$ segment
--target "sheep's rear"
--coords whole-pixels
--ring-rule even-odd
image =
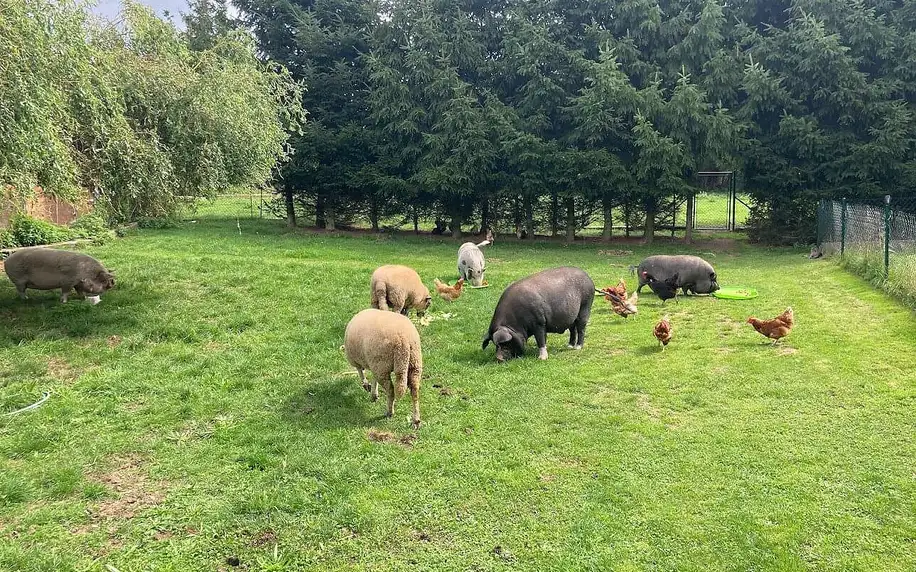
[[[362,311],[352,318],[346,328],[344,346],[348,362],[357,369],[361,383],[370,394],[372,401],[378,400],[378,386],[380,382],[388,395],[388,405],[386,415],[390,418],[394,413],[394,402],[410,389],[413,407],[412,422],[415,429],[420,425],[419,402],[419,389],[422,372],[422,350],[418,331],[412,322],[403,315],[375,309],[368,309]],[[365,377],[365,369],[373,373],[371,386]],[[395,375],[392,383],[391,374]]]

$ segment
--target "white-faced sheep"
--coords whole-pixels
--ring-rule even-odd
[[[429,289],[422,282],[417,272],[409,267],[397,265],[386,265],[376,269],[372,275],[370,284],[371,294],[371,308],[383,310],[390,310],[406,315],[410,309],[415,309],[418,316],[423,316],[430,305],[432,300]]]
[[[348,324],[345,333],[344,348],[348,362],[357,369],[363,388],[369,391],[373,402],[378,400],[378,387],[380,380],[388,396],[387,417],[393,417],[395,399],[403,396],[409,386],[413,405],[412,422],[414,428],[420,427],[419,399],[420,382],[423,365],[420,339],[417,329],[409,319],[402,315],[375,309],[366,309],[355,315]],[[369,370],[373,377],[371,387],[366,378],[364,370]],[[390,379],[393,372],[394,382]]]

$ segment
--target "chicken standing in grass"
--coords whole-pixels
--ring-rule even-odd
[[[752,316],[748,318],[747,323],[751,324],[757,332],[772,340],[773,339],[773,346],[783,338],[789,335],[794,324],[794,312],[790,306],[781,314],[775,318],[770,320],[760,320]]]
[[[442,283],[438,278],[434,279],[436,289],[440,297],[444,300],[451,302],[458,299],[461,295],[463,291],[463,286],[466,281],[462,278],[457,281],[454,286],[449,286],[448,284]]]
[[[673,332],[668,315],[665,315],[656,325],[653,332],[654,335],[658,340],[662,347],[663,352],[672,338]]]

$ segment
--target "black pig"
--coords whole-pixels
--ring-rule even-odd
[[[696,294],[709,294],[719,290],[716,273],[711,265],[703,259],[695,256],[683,255],[657,255],[648,257],[642,261],[636,269],[639,279],[639,285],[636,292],[641,292],[642,288],[648,284],[647,274],[653,276],[656,280],[665,281],[673,275],[678,273],[679,279],[678,287],[682,288],[685,295],[689,291]]]
[[[580,350],[584,344],[585,332],[595,295],[594,283],[587,273],[576,267],[561,267],[541,271],[513,283],[503,292],[497,304],[488,332],[483,339],[482,348],[486,348],[491,340],[496,347],[496,358],[499,363],[522,355],[529,336],[534,336],[539,350],[539,359],[547,360],[546,334],[570,331],[569,348]]]

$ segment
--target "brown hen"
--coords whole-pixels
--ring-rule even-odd
[[[794,312],[790,306],[787,310],[775,318],[770,320],[762,320],[752,317],[748,318],[747,323],[751,324],[757,332],[772,340],[774,345],[781,339],[789,335],[794,324]]]
[[[458,299],[461,295],[463,291],[463,285],[465,280],[462,278],[457,281],[454,286],[450,286],[436,278],[434,280],[436,289],[440,297],[445,300],[451,302]]]
[[[663,352],[672,338],[673,332],[668,315],[665,315],[656,325],[653,332],[654,335],[658,340],[662,347]]]

